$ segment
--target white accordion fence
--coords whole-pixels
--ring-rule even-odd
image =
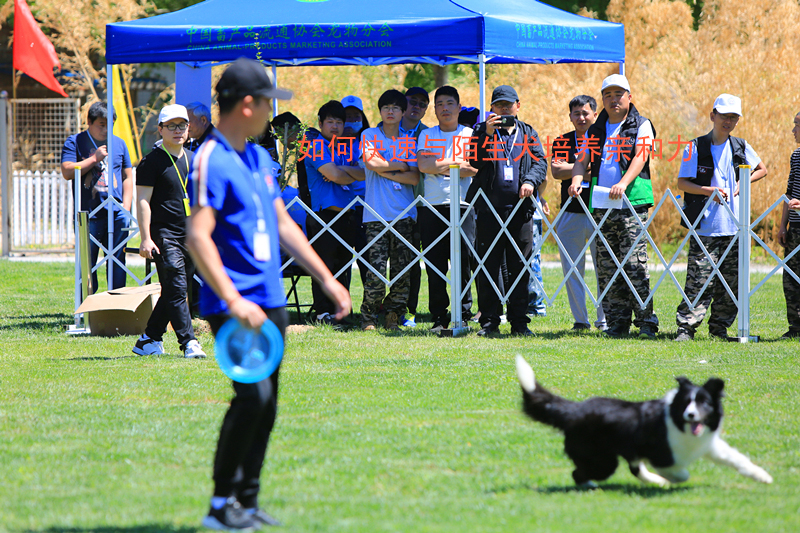
[[[781,260],[752,229],[765,217],[789,199],[784,195],[751,224],[750,217],[750,196],[749,167],[740,167],[740,178],[739,212],[744,215],[738,220],[738,233],[717,264],[714,262],[696,233],[700,218],[692,226],[682,211],[678,197],[668,190],[654,207],[648,220],[644,223],[636,217],[641,230],[629,252],[620,260],[611,253],[616,269],[609,283],[600,294],[595,294],[590,283],[577,276],[595,306],[601,305],[612,283],[621,275],[642,309],[652,300],[656,292],[667,278],[673,283],[688,306],[693,309],[714,278],[719,279],[738,308],[738,337],[741,343],[756,339],[750,336],[750,298],[773,276],[783,270],[783,275],[790,275],[800,284],[800,275],[785,268],[786,261],[799,252],[800,248],[793,250]],[[460,301],[481,271],[487,273],[484,264],[486,257],[479,257],[474,246],[466,237],[461,227],[463,220],[459,206],[451,205],[449,228],[435,239],[434,243],[426,249],[418,250],[393,227],[415,206],[433,207],[425,198],[419,197],[393,220],[384,222],[385,228],[361,250],[354,250],[353,258],[338,272],[332,273],[337,277],[361,259],[360,265],[364,265],[389,287],[397,280],[390,280],[367,263],[365,255],[368,248],[389,231],[415,254],[415,259],[401,271],[398,277],[407,273],[416,261],[424,260],[426,252],[442,239],[449,238],[451,247],[450,276],[426,262],[427,274],[441,276],[451,288],[451,317],[452,323],[459,326],[462,322]],[[505,305],[511,292],[527,273],[550,306],[564,287],[567,279],[577,272],[577,263],[570,260],[555,229],[568,203],[579,202],[594,227],[592,238],[585,245],[581,255],[585,255],[592,240],[599,239],[604,245],[608,244],[601,230],[611,210],[606,212],[599,223],[595,223],[586,205],[578,197],[569,199],[551,223],[542,212],[543,224],[542,236],[530,257],[526,259],[515,242],[514,248],[526,264],[526,269],[503,290],[488,278],[500,301]],[[689,299],[673,272],[674,265],[691,238],[695,238],[707,259],[713,266],[712,274],[694,301]],[[663,255],[648,231],[650,223],[665,205],[674,205],[690,228],[669,261]],[[651,290],[645,301],[640,298],[624,269],[632,254],[634,246],[642,239],[646,239],[664,270],[655,282],[651,278]],[[534,255],[540,250],[541,244],[552,235],[562,255],[566,257],[571,268],[551,294],[535,279],[531,265]],[[47,233],[52,236],[57,231],[43,223],[46,215],[41,215],[42,224],[38,227],[35,222],[45,210],[50,214],[47,220],[52,221],[53,207],[37,209],[30,199],[36,196],[37,189],[57,190],[59,196],[62,190],[53,176],[33,176],[30,182],[33,194],[28,196],[28,205],[19,213],[34,213],[33,231],[34,239]],[[119,204],[128,217],[131,231],[121,243],[113,243],[113,218],[109,209],[109,231],[107,243],[100,243],[94,236],[89,238],[103,250],[104,257],[92,270],[99,268],[108,260],[116,261],[112,253],[124,245],[138,232],[135,218],[110,196],[92,214],[112,203]],[[374,210],[362,199],[357,197],[328,223],[323,222],[312,209],[297,198],[291,200],[286,208],[299,207],[322,226],[322,230],[309,241],[313,242],[325,232],[331,233],[344,247],[349,247],[345,240],[330,229],[334,223],[350,209],[359,205],[379,218]],[[750,289],[750,262],[751,238],[775,260],[776,265],[755,288]],[[728,286],[719,270],[722,260],[732,253],[737,253],[739,261],[739,287]],[[513,242],[505,221],[494,210],[483,191],[478,191],[464,217],[469,216],[477,201],[482,198],[499,222],[501,230],[490,246],[487,255],[504,234]],[[463,292],[452,290],[462,285],[459,279],[461,261],[468,261],[470,255],[476,258],[477,266]],[[76,268],[76,309],[80,302],[80,243],[75,238]],[[458,190],[458,167],[451,169],[452,197],[460,197]],[[141,280],[124,266],[120,265],[141,286],[152,274]],[[523,204],[521,199],[507,219],[510,220]],[[727,202],[721,202],[729,215],[736,219]],[[625,196],[623,209],[634,209]],[[64,222],[66,228],[77,229],[77,223],[70,225],[71,220]],[[74,206],[74,201],[64,200],[59,205]],[[289,258],[282,266],[282,271],[294,262]],[[461,250],[461,239],[467,243],[468,251]],[[719,193],[707,200],[706,207],[710,206]],[[453,335],[461,333],[464,328],[455,328]],[[56,210],[58,222],[65,218]]]

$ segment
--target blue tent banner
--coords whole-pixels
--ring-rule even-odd
[[[465,0],[457,3],[450,0],[413,0],[393,6],[389,16],[385,4],[371,0],[207,0],[183,10],[138,20],[107,25],[107,60],[108,64],[181,61],[197,67],[247,56],[277,66],[413,63],[477,63],[482,58],[489,63],[624,62],[624,29],[622,25],[577,16],[532,0]]]

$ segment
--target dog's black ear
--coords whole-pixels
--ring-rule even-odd
[[[724,381],[719,378],[712,377],[702,386],[706,390],[714,397],[720,398],[724,396],[723,390],[724,386]]]
[[[693,384],[689,379],[684,376],[680,376],[675,378],[678,383],[680,388],[682,388],[691,387]]]

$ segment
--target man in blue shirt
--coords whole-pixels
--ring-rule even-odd
[[[362,329],[368,331],[376,329],[379,309],[382,302],[385,312],[385,328],[391,330],[399,330],[399,319],[405,315],[411,287],[411,281],[408,271],[400,275],[414,259],[414,252],[406,243],[412,243],[413,224],[416,218],[416,207],[410,207],[414,200],[413,187],[419,182],[414,139],[407,136],[401,136],[400,123],[407,105],[406,97],[397,90],[388,90],[379,98],[378,105],[382,121],[378,127],[365,130],[362,134],[362,156],[366,169],[366,203],[371,209],[364,212],[367,241],[371,243],[367,253],[367,261],[377,272],[384,273],[389,261],[391,286],[389,292],[385,297],[385,284],[372,270],[368,270],[361,309],[362,317]],[[402,238],[388,231],[378,238],[388,224],[398,218],[393,227]]]
[[[96,102],[90,106],[87,119],[88,127],[85,131],[69,137],[63,146],[61,160],[61,175],[67,180],[73,180],[76,166],[80,168],[83,179],[79,210],[91,213],[107,199],[109,193],[123,205],[125,211],[115,204],[113,206],[113,244],[117,251],[112,255],[121,265],[125,265],[125,255],[122,241],[128,234],[122,229],[128,226],[128,219],[133,197],[133,183],[130,157],[126,144],[120,137],[114,136],[112,173],[109,179],[106,142],[108,130],[107,107],[106,102]],[[108,242],[108,209],[104,207],[90,216],[89,227],[90,235],[105,246]],[[114,261],[112,272],[112,285],[109,289],[124,287],[126,283],[126,271]],[[93,268],[98,258],[99,247],[92,241],[90,245],[90,264]],[[96,291],[98,287],[97,275],[95,270],[92,274],[92,290]],[[106,263],[107,270],[112,261]]]
[[[275,163],[264,148],[247,142],[247,137],[260,134],[271,111],[270,98],[289,99],[292,92],[278,89],[262,64],[241,57],[225,71],[216,86],[220,111],[219,125],[198,151],[192,165],[193,208],[188,226],[187,245],[205,281],[201,296],[201,314],[206,317],[214,333],[231,317],[247,327],[258,329],[270,318],[283,333],[288,321],[282,284],[279,242],[317,280],[336,305],[336,320],[349,314],[351,304],[348,292],[332,275],[308,243],[300,229],[286,212],[274,174]],[[270,377],[253,384],[233,383],[235,394],[221,428],[213,469],[214,493],[208,515],[203,520],[203,527],[221,530],[246,530],[280,523],[258,507],[259,480],[267,446],[277,413],[278,368]]]
[[[347,149],[357,143],[354,138],[350,143],[337,144],[335,140],[343,134],[346,115],[344,107],[339,101],[331,100],[322,106],[318,111],[319,131],[312,131],[306,138],[303,158],[311,200],[311,208],[324,224],[334,223],[327,229],[323,230],[323,226],[311,215],[306,220],[308,239],[313,240],[312,246],[323,260],[330,271],[335,274],[344,268],[353,257],[353,248],[360,223],[356,218],[353,203],[355,196],[351,186],[355,181],[364,182],[364,169],[350,164],[352,149]],[[312,281],[313,306],[318,321],[338,327],[338,323],[333,317],[336,305],[324,293],[317,281]],[[351,270],[348,266],[337,278],[349,291]],[[334,235],[338,235],[348,246],[343,245]]]

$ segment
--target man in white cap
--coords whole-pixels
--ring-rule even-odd
[[[713,127],[709,133],[693,140],[685,149],[678,179],[678,188],[685,192],[684,211],[690,225],[701,219],[696,228],[699,239],[691,238],[689,247],[685,291],[688,300],[694,303],[713,272],[713,267],[700,247],[700,242],[719,269],[719,274],[712,279],[692,310],[684,299],[678,306],[676,320],[679,331],[675,341],[691,341],[714,299],[708,323],[710,337],[727,339],[727,330],[736,318],[738,310],[720,277],[724,279],[733,294],[738,296],[738,258],[734,249],[721,259],[737,233],[738,203],[735,199],[739,191],[739,165],[751,166],[750,181],[755,182],[765,177],[768,171],[757,154],[745,140],[731,135],[742,115],[741,98],[728,94],[721,94],[715,101],[710,117]],[[707,210],[708,197],[717,193]]]
[[[174,104],[164,107],[159,114],[158,130],[163,142],[143,158],[137,167],[137,215],[141,237],[139,253],[144,258],[154,260],[161,285],[161,295],[149,319],[145,332],[137,341],[132,351],[139,355],[159,355],[164,353],[162,337],[171,321],[185,358],[205,358],[206,356],[194,335],[187,295],[188,284],[193,277],[195,268],[186,246],[186,225],[190,210],[187,188],[193,153],[183,148],[188,136],[189,119],[185,106]]]
[[[655,131],[650,121],[641,115],[633,104],[629,82],[624,75],[616,74],[604,79],[601,90],[604,109],[587,132],[587,140],[580,151],[588,151],[590,157],[580,159],[574,163],[569,194],[574,197],[581,194],[584,180],[590,176],[591,204],[595,221],[599,223],[608,209],[595,209],[593,204],[600,191],[594,191],[595,186],[608,189],[607,198],[615,201],[626,195],[634,210],[623,204],[623,208],[612,210],[602,228],[603,235],[608,242],[610,249],[598,242],[596,269],[600,292],[604,291],[618,269],[611,255],[613,249],[620,263],[632,248],[640,232],[638,221],[645,224],[649,217],[649,209],[654,204],[649,165],[649,158]],[[641,338],[654,338],[658,330],[658,317],[654,314],[652,298],[642,309],[622,274],[618,275],[606,294],[602,303],[607,322],[606,335],[613,338],[625,337],[630,329],[632,313]],[[633,254],[622,267],[642,302],[646,302],[650,292],[649,274],[647,260],[646,238],[642,237],[636,244]],[[602,149],[601,155],[595,152]]]

